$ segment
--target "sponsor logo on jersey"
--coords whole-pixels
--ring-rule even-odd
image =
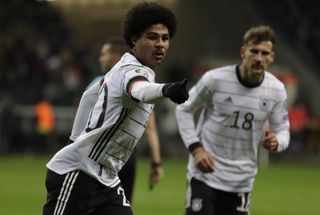
[[[192,204],[191,206],[192,210],[196,212],[201,210],[202,208],[202,199],[198,198],[194,198],[196,199],[192,199]]]

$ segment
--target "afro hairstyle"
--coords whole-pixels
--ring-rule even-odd
[[[142,2],[144,3],[139,3],[130,9],[127,14],[124,20],[123,27],[123,36],[128,46],[131,48],[133,47],[131,40],[134,37],[140,37],[144,30],[152,25],[159,24],[164,24],[168,29],[170,38],[173,38],[176,32],[177,24],[176,18],[173,12],[168,8],[160,4],[153,2]]]

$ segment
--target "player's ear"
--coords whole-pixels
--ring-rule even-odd
[[[132,37],[131,39],[131,43],[132,43],[134,47],[137,41],[137,37]]]
[[[242,46],[240,50],[240,55],[242,59],[245,57],[246,47],[244,46]]]
[[[274,62],[275,58],[275,53],[273,50],[270,54],[269,62],[272,63]]]

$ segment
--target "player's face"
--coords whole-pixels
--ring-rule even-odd
[[[111,51],[111,44],[104,44],[102,48],[101,48],[99,60],[101,66],[102,72],[104,72],[109,71],[120,58],[119,54],[113,53]]]
[[[132,51],[139,61],[143,64],[153,69],[162,62],[166,55],[166,53],[169,47],[169,34],[168,29],[165,25],[161,24],[156,24],[151,26],[144,31],[139,38],[133,38],[131,42],[135,45],[133,46]]]
[[[274,60],[275,53],[272,51],[273,45],[271,41],[264,41],[258,44],[254,44],[250,42],[249,43],[248,45],[242,47],[241,50],[242,63],[246,71],[250,77],[258,76],[258,77],[262,76],[265,71],[270,63],[272,63]]]

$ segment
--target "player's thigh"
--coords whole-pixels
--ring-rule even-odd
[[[131,207],[128,207],[120,205],[106,205],[106,207],[99,208],[99,209],[95,211],[92,215],[133,215],[133,213]]]
[[[218,195],[219,200],[217,206],[218,204],[217,212],[218,210],[218,215],[249,215],[250,213],[250,209],[251,193],[249,192],[243,193],[236,193],[220,191]]]
[[[64,181],[65,176],[62,176],[55,173],[49,170],[47,170],[46,181],[45,183],[47,192],[47,200],[43,208],[43,215],[51,215],[54,213],[57,202],[60,192],[62,186]]]
[[[124,190],[119,184],[117,187],[113,188],[107,193],[106,192],[104,197],[108,200],[103,204],[99,205],[93,215],[133,215],[133,213],[129,202],[126,198],[124,191]]]
[[[82,215],[89,214],[94,208],[90,207],[93,205],[88,205],[90,202],[90,194],[92,190],[88,188],[87,183],[86,176],[82,176],[82,174],[80,171],[76,170],[63,175],[60,175],[52,171],[48,170],[46,181],[46,186],[48,195],[46,204],[44,206],[43,211],[43,215],[61,214],[76,215]],[[87,199],[89,201],[83,201]]]
[[[214,190],[202,182],[193,178],[188,183],[186,202],[186,215],[213,215],[216,199]]]
[[[48,195],[47,201],[44,207],[43,211],[43,215],[50,215],[54,214],[67,215],[91,215],[93,211],[95,211],[97,207],[105,201],[104,194],[108,192],[110,188],[104,186],[94,179],[93,178],[78,170],[70,172],[64,175],[60,175],[49,170],[47,175],[46,184]]]

